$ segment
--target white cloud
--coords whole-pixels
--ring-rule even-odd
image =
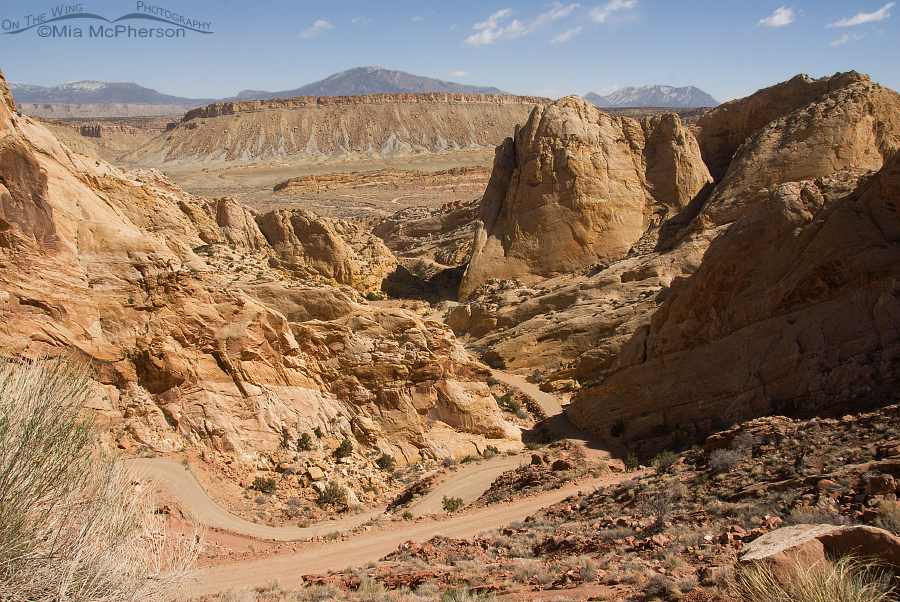
[[[844,34],[839,39],[829,43],[829,45],[833,46],[837,46],[845,44],[849,41],[853,41],[857,40],[862,39],[863,36],[852,34]]]
[[[611,86],[606,86],[599,89],[596,93],[600,96],[606,96],[620,89],[620,86],[616,85],[609,85]]]
[[[539,94],[546,97],[552,97],[557,93],[557,89],[545,89],[537,91]]]
[[[355,24],[358,23],[366,24],[368,23],[372,23],[372,19],[369,18],[365,16],[361,16],[353,19],[352,19],[351,23]]]
[[[421,16],[415,16],[410,19],[410,20],[415,22],[423,20]]]
[[[580,6],[579,4],[564,5],[556,1],[552,9],[546,13],[540,15],[531,22],[526,24],[516,19],[509,20],[514,10],[509,8],[498,11],[489,16],[486,21],[476,23],[472,28],[479,32],[464,40],[463,44],[469,46],[477,46],[494,43],[499,40],[514,39],[529,34],[544,25],[570,15],[574,9]]]
[[[323,20],[316,20],[313,25],[309,28],[301,32],[300,35],[303,38],[308,38],[313,36],[323,31],[332,29],[332,25],[330,22]]]
[[[457,77],[464,77],[469,75],[469,71],[455,71],[451,73],[450,72],[450,76]]]
[[[890,17],[889,10],[897,3],[891,2],[873,13],[859,13],[853,17],[842,19],[828,25],[828,27],[838,27],[853,26],[873,22],[881,21]]]
[[[582,25],[578,27],[569,30],[552,38],[551,43],[561,43],[566,42],[578,35],[583,29]]]
[[[796,19],[796,15],[793,9],[784,6],[774,11],[772,15],[759,21],[757,26],[762,25],[769,27],[781,27],[789,24]]]
[[[601,7],[596,7],[590,11],[590,17],[596,22],[601,23],[606,22],[606,20],[616,12],[621,10],[634,8],[637,4],[637,0],[612,0]]]

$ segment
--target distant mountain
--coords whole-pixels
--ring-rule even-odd
[[[89,80],[67,83],[52,87],[47,87],[14,83],[9,83],[9,88],[17,103],[53,103],[76,104],[120,103],[154,105],[184,105],[194,107],[214,102],[214,99],[192,99],[162,94],[152,89],[145,88],[134,83],[120,82],[114,83]]]
[[[327,96],[360,95],[382,93],[426,93],[439,92],[481,94],[507,94],[496,88],[473,86],[450,82],[394,70],[388,70],[375,66],[356,68],[334,74],[325,79],[296,89],[272,93],[251,91],[242,91],[233,100],[288,98],[299,96]]]
[[[116,116],[125,109],[121,107],[110,113],[98,105],[120,104],[158,106],[157,113],[164,105],[167,112],[175,113],[217,102],[272,99],[302,96],[334,96],[385,93],[426,93],[439,92],[477,94],[506,94],[497,88],[465,85],[373,66],[357,68],[337,73],[325,79],[291,90],[276,92],[245,90],[232,97],[221,99],[194,99],[168,95],[131,83],[112,83],[92,80],[73,82],[51,87],[14,83],[7,84],[15,99],[25,113],[49,117],[68,116]],[[129,107],[128,116],[158,114],[149,108]],[[89,105],[81,112],[73,112],[72,105]],[[37,105],[53,105],[49,109]]]
[[[627,87],[606,96],[602,96],[592,93],[584,94],[584,99],[601,108],[630,107],[714,107],[721,104],[708,94],[695,87],[691,86],[677,88],[669,86],[655,85]]]

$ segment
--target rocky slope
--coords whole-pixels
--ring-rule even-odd
[[[770,413],[814,409],[837,404],[847,408],[878,395],[891,395],[896,391],[900,358],[900,226],[896,213],[900,186],[900,155],[894,154],[877,174],[860,181],[845,171],[813,181],[789,182],[769,191],[749,213],[711,243],[696,274],[673,285],[672,294],[625,346],[609,376],[599,385],[578,394],[569,414],[578,421],[606,434],[618,423],[627,441],[654,439],[653,446],[682,446],[742,419]]]
[[[33,120],[15,114],[14,101],[0,78],[0,207],[0,341],[7,354],[65,353],[89,366],[96,383],[90,404],[103,415],[111,444],[166,453],[187,446],[217,450],[253,467],[259,451],[295,446],[300,435],[318,427],[329,438],[349,437],[403,460],[451,455],[453,446],[467,439],[517,436],[503,420],[484,382],[483,370],[472,363],[447,327],[407,311],[372,308],[348,283],[364,289],[393,258],[376,238],[304,212],[257,215],[229,199],[207,200],[187,195],[155,171],[127,172],[73,153]],[[342,261],[319,262],[318,254]]]
[[[663,120],[637,122],[576,110],[577,102],[565,99],[548,108],[536,110],[531,120],[499,151],[492,182],[485,197],[472,259],[462,284],[461,297],[469,299],[447,318],[457,333],[466,335],[488,361],[532,372],[549,387],[567,390],[603,383],[579,393],[571,414],[603,436],[623,423],[629,446],[665,431],[669,436],[652,445],[690,444],[701,433],[780,408],[832,403],[875,391],[891,379],[883,358],[893,355],[892,321],[874,317],[875,303],[889,303],[897,266],[889,227],[873,216],[867,229],[838,206],[853,206],[856,213],[883,215],[895,192],[874,193],[894,186],[891,165],[871,177],[900,146],[900,96],[853,72],[817,81],[802,76],[710,111],[689,128],[662,130]],[[555,113],[561,116],[537,145],[524,131]],[[653,172],[652,143],[626,145],[630,131],[658,141],[656,162],[667,169]],[[613,219],[602,220],[595,208],[610,197],[620,201]],[[632,186],[597,188],[613,175]],[[613,140],[602,138],[604,124],[617,125]],[[787,340],[799,340],[795,355],[785,356]],[[718,178],[703,187],[698,172]],[[817,232],[827,215],[829,238]],[[859,209],[854,199],[865,197],[870,209]],[[870,246],[889,250],[877,260]],[[576,199],[581,211],[568,210],[569,199]],[[593,147],[586,132],[600,132]],[[580,153],[595,161],[572,161]],[[863,393],[846,385],[854,379]],[[837,376],[838,363],[847,376]]]
[[[388,156],[418,152],[442,152],[456,149],[495,146],[519,123],[523,122],[533,107],[549,101],[540,98],[491,95],[435,93],[431,94],[380,94],[365,96],[314,97],[310,96],[290,99],[217,103],[188,112],[176,128],[128,156],[129,161],[147,164],[181,161],[224,161],[301,155],[312,157],[354,155]]]

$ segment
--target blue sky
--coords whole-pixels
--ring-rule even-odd
[[[90,38],[87,29],[102,22],[78,18],[53,24],[82,28],[83,37],[40,37],[38,27],[16,34],[3,33],[45,14],[51,19],[53,7],[68,6],[112,20],[139,10],[136,1],[49,2],[0,0],[0,66],[9,81],[49,86],[76,80],[131,81],[167,94],[197,98],[227,97],[245,89],[276,91],[295,88],[349,68],[372,65],[468,84],[493,86],[512,93],[558,97],[589,92],[608,93],[620,87],[646,84],[695,85],[722,101],[746,95],[803,72],[815,78],[854,69],[895,90],[900,90],[900,6],[884,1],[807,1],[784,4],[784,0],[600,0],[596,2],[535,2],[508,0],[433,2],[282,1],[252,2],[230,0],[169,2],[149,0],[141,4],[157,12],[167,11],[209,25],[210,35],[188,31],[183,38]],[[137,28],[170,27],[161,23],[134,20],[117,23]]]

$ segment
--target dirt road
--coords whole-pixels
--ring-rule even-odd
[[[467,505],[482,494],[499,475],[525,462],[525,456],[498,456],[490,460],[461,466],[409,509],[416,516],[434,515],[414,522],[393,522],[347,539],[327,542],[305,542],[292,544],[293,551],[283,551],[272,556],[206,568],[199,571],[189,588],[193,594],[210,593],[232,588],[260,586],[277,579],[285,588],[302,585],[302,575],[355,566],[383,557],[408,540],[422,541],[436,535],[463,538],[522,519],[579,491],[617,482],[627,477],[623,474],[613,474],[568,485],[564,488],[479,509],[460,512],[453,515],[442,514],[442,496],[461,497]],[[230,513],[211,498],[188,469],[175,461],[164,459],[139,459],[129,462],[129,469],[155,479],[199,515],[206,524],[241,534],[262,538],[295,541],[336,531],[347,531],[366,522],[381,512],[374,511],[306,528],[269,526],[252,523]],[[584,443],[592,459],[609,457],[608,447],[597,439],[581,431],[568,420],[558,400],[522,378],[494,369],[494,377],[533,398],[566,438]]]
[[[480,532],[508,524],[515,520],[521,520],[534,513],[580,491],[588,491],[593,487],[614,483],[634,475],[621,473],[566,486],[561,489],[485,508],[411,522],[393,523],[385,529],[356,535],[343,541],[298,544],[296,552],[245,562],[207,568],[198,571],[195,581],[189,588],[192,594],[212,593],[226,589],[261,586],[276,579],[284,587],[296,587],[302,585],[302,575],[325,572],[330,569],[342,569],[352,566],[364,566],[368,561],[376,560],[397,549],[399,545],[409,540],[424,541],[435,535],[457,538],[472,537]]]
[[[610,458],[611,454],[619,455],[622,451],[615,448],[608,443],[600,440],[592,435],[581,430],[573,424],[565,413],[558,399],[553,395],[540,390],[537,386],[518,376],[499,370],[491,369],[492,376],[500,381],[517,388],[536,402],[550,421],[554,424],[565,438],[582,443],[588,451],[589,457],[595,460]]]

